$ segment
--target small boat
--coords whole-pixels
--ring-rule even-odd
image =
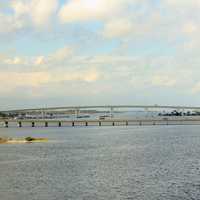
[[[101,115],[103,116],[99,116],[99,120],[105,120],[106,118],[110,118],[110,116],[108,115]]]
[[[90,115],[79,115],[81,116],[77,116],[77,118],[90,118]]]

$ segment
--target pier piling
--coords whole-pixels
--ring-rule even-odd
[[[18,127],[22,127],[22,122],[18,122]]]
[[[4,127],[8,128],[8,121],[5,121],[4,123]]]
[[[32,127],[35,127],[35,122],[33,122],[31,123]]]
[[[45,127],[48,127],[48,122],[45,122]]]

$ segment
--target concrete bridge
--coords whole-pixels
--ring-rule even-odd
[[[83,119],[79,120],[78,117],[76,120],[72,119],[67,120],[51,119],[45,119],[45,117],[41,119],[11,119],[0,119],[0,127],[13,127],[11,126],[20,127],[26,126],[31,127],[44,127],[55,126],[59,127],[64,126],[115,126],[123,125],[125,126],[132,125],[140,125],[138,126],[147,125],[162,125],[189,124],[193,125],[196,124],[200,125],[200,116],[192,117],[185,117],[187,116],[181,117],[156,117],[145,119],[146,118],[140,119],[115,119],[114,114],[115,110],[120,109],[144,109],[145,111],[152,110],[166,109],[167,110],[177,110],[181,111],[190,110],[200,111],[200,107],[190,106],[176,106],[146,105],[106,105],[102,106],[77,106],[55,107],[50,107],[23,109],[18,109],[3,111],[1,113],[9,114],[11,113],[21,115],[19,114],[37,113],[41,113],[44,117],[46,112],[50,113],[67,111],[71,110],[78,116],[81,111],[87,109],[92,109],[97,110],[95,109],[105,110],[110,113],[110,117],[102,120],[100,119]]]
[[[158,105],[102,105],[98,105],[96,106],[75,106],[55,107],[48,107],[36,108],[20,109],[8,110],[4,111],[0,111],[1,113],[10,114],[15,114],[19,115],[28,114],[36,114],[41,113],[39,114],[43,117],[41,118],[45,118],[46,113],[58,113],[70,111],[73,111],[76,116],[78,117],[80,113],[87,109],[87,110],[91,110],[92,109],[96,110],[100,109],[102,112],[102,108],[105,112],[105,110],[110,113],[110,117],[113,118],[114,118],[114,114],[116,110],[123,109],[141,109],[147,111],[158,110],[156,111],[160,110],[162,111],[163,109],[168,110],[176,110],[180,111],[185,112],[185,110],[191,110],[200,111],[200,107],[190,106],[174,106],[166,105],[168,106]]]
[[[200,107],[196,106],[180,106],[162,105],[102,105],[98,105],[96,106],[73,106],[55,107],[48,107],[36,108],[18,109],[9,110],[1,111],[0,112],[5,113],[25,113],[43,111],[53,111],[72,110],[76,110],[93,109],[107,109],[115,111],[113,110],[115,109],[124,109],[122,108],[129,109],[138,109],[138,108],[147,110],[150,109],[166,109],[185,110],[200,110]]]

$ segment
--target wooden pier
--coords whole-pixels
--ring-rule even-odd
[[[71,121],[67,120],[1,120],[0,123],[0,127],[6,127],[4,128],[15,127],[20,127],[18,128],[27,127],[33,127],[31,128],[38,127],[69,127],[84,126],[88,127],[89,126],[146,126],[167,125],[200,125],[200,118],[194,118],[186,119],[178,118],[173,119],[175,118],[171,119],[123,119],[119,119],[99,120],[75,120]]]

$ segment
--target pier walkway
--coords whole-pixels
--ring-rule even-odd
[[[75,121],[67,120],[57,120],[45,119],[39,120],[40,119],[33,120],[35,119],[27,120],[0,120],[0,127],[7,127],[5,128],[12,127],[68,127],[73,126],[71,127],[80,126],[145,126],[166,125],[200,125],[200,118],[182,118],[176,117],[178,118],[169,118],[163,119],[159,118],[151,119],[117,119],[97,120],[73,120]]]

